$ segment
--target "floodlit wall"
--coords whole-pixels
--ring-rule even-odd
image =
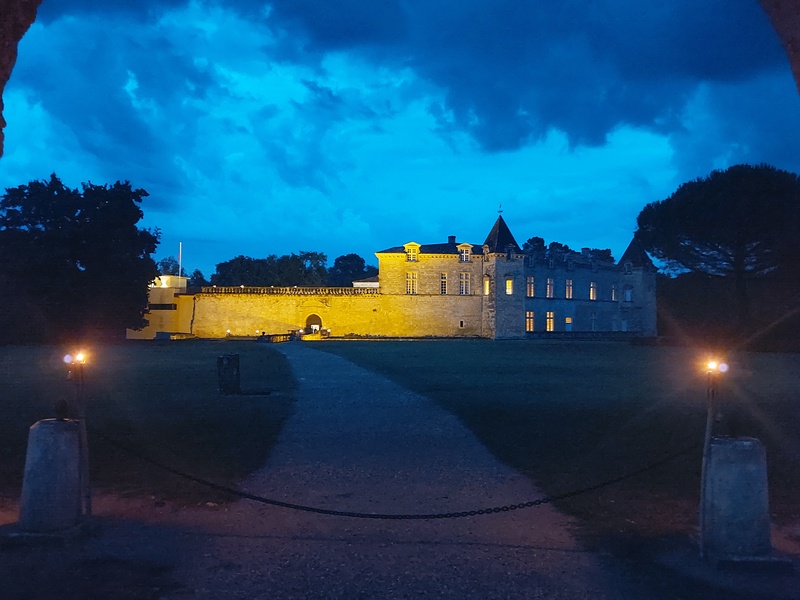
[[[305,328],[309,318],[315,315],[320,319],[322,328],[331,330],[331,336],[418,337],[472,337],[484,335],[481,319],[482,300],[481,296],[401,295],[387,295],[372,293],[335,293],[336,288],[311,294],[258,294],[255,288],[253,293],[201,293],[194,296],[192,333],[198,337],[255,336],[262,331],[268,334],[284,333]]]
[[[460,262],[458,254],[419,254],[417,261],[408,261],[405,253],[378,253],[380,290],[383,295],[406,295],[407,273],[417,273],[417,295],[441,295],[442,274],[446,274],[447,296],[460,296],[460,278],[462,273],[469,273],[470,296],[482,295],[482,279],[485,263],[483,254],[472,254],[470,262]]]
[[[191,330],[191,323],[193,307],[193,296],[185,294],[187,278],[183,277],[163,275],[155,279],[148,292],[148,311],[145,317],[149,324],[141,330],[127,330],[126,335],[127,339],[154,339],[159,332],[189,334]]]

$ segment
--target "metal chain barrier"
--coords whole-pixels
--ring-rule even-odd
[[[547,496],[521,503],[466,511],[439,513],[405,514],[367,513],[336,510],[298,504],[267,498],[225,486],[200,478],[165,465],[93,429],[93,434],[104,441],[133,456],[158,468],[200,485],[238,497],[269,505],[300,511],[325,515],[363,519],[386,520],[429,520],[462,518],[521,510],[566,499],[607,487],[659,467],[664,464],[687,454],[699,446],[694,445],[629,473],[596,484],[553,496]]]

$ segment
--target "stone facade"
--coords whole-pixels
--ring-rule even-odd
[[[150,326],[140,332],[131,332],[131,337],[153,338],[160,332],[171,332],[211,338],[320,330],[334,337],[480,337],[496,339],[522,339],[531,337],[623,333],[642,336],[656,335],[655,267],[635,239],[617,264],[599,259],[592,253],[554,250],[523,254],[501,215],[482,245],[459,242],[452,235],[445,244],[421,244],[412,242],[377,252],[379,271],[377,287],[327,288],[301,288],[205,287],[200,293],[189,295],[176,288],[171,300],[161,286],[151,288]],[[169,319],[160,314],[166,310],[170,312]]]

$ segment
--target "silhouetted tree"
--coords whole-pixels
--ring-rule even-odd
[[[553,253],[551,252],[562,253],[567,253],[572,252],[568,245],[562,244],[558,242],[554,241],[548,245],[547,251]]]
[[[276,257],[272,256],[266,259],[256,259],[242,255],[216,265],[216,271],[211,277],[211,284],[222,286],[234,286],[238,285],[257,286],[263,286],[276,285],[275,265]]]
[[[596,259],[596,260],[610,262],[615,262],[611,249],[602,249],[590,248],[588,251],[588,255]]]
[[[536,253],[543,254],[546,248],[544,239],[540,237],[531,237],[523,244],[522,248],[523,252],[528,253]]]
[[[54,173],[49,180],[32,182],[7,190],[0,200],[0,280],[5,282],[6,297],[24,298],[29,309],[23,312],[3,311],[6,322],[0,324],[0,334],[7,338],[36,339],[83,335],[95,331],[123,333],[126,327],[137,328],[145,325],[148,286],[158,272],[151,256],[158,244],[159,232],[136,227],[143,215],[139,205],[148,192],[141,189],[133,189],[128,182],[106,185],[82,184],[81,190],[67,188]],[[29,313],[35,316],[29,321],[19,317]]]
[[[337,257],[328,272],[328,280],[330,286],[344,287],[351,286],[353,281],[371,277],[377,274],[377,268],[373,266],[367,266],[365,260],[357,254],[353,253]]]
[[[195,269],[192,273],[188,280],[187,285],[192,288],[197,288],[209,285],[209,283],[205,278],[203,274],[199,269]]]
[[[750,296],[748,292],[748,280],[773,274],[779,271],[791,272],[797,263],[799,245],[797,233],[800,229],[800,179],[797,175],[766,165],[736,165],[724,171],[714,171],[707,177],[683,184],[667,199],[649,204],[639,213],[637,234],[649,252],[666,263],[673,271],[695,271],[732,279],[740,330],[750,323]]]
[[[325,253],[300,251],[300,253],[281,256],[271,255],[264,259],[257,259],[241,255],[230,260],[216,265],[216,271],[211,277],[211,283],[215,285],[226,286],[244,285],[249,286],[318,286],[325,285],[327,278],[327,271],[325,264],[327,259]]]
[[[181,276],[186,276],[186,270],[182,267],[177,259],[173,256],[169,256],[158,261],[157,266],[160,274],[169,275],[179,275],[179,270]]]

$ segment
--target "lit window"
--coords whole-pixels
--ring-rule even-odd
[[[612,285],[611,292],[611,300],[613,301],[617,301],[617,287],[616,285]]]
[[[546,283],[546,297],[549,298],[554,298],[554,279],[552,278],[547,278]]]
[[[595,281],[591,281],[590,284],[590,300],[597,300],[597,282]]]
[[[526,332],[534,332],[534,311],[526,311],[525,320],[525,328]]]
[[[526,293],[527,297],[534,297],[535,293],[534,277],[527,277],[526,284]]]
[[[471,253],[469,248],[464,248],[459,250],[460,260],[460,262],[470,262],[470,255]]]
[[[461,272],[459,275],[459,295],[470,295],[470,273],[466,272]]]
[[[407,250],[407,261],[410,262],[417,262],[418,258],[418,248],[416,247],[408,247]]]
[[[406,294],[417,294],[418,272],[406,272]]]
[[[546,331],[549,332],[553,332],[554,330],[554,325],[555,321],[554,316],[554,312],[548,311],[546,314]]]
[[[505,291],[506,295],[512,295],[513,293],[513,279],[509,278],[505,280]]]
[[[569,325],[572,324],[573,320],[572,317],[566,317],[565,319],[565,323]]]
[[[491,284],[491,280],[489,276],[484,276],[483,283],[483,292],[484,296],[488,296],[490,294]]]
[[[441,273],[440,280],[440,294],[442,295],[446,295],[447,293],[447,273]]]
[[[572,299],[573,297],[573,280],[571,279],[567,279],[566,281],[565,294],[565,298],[568,299]]]

